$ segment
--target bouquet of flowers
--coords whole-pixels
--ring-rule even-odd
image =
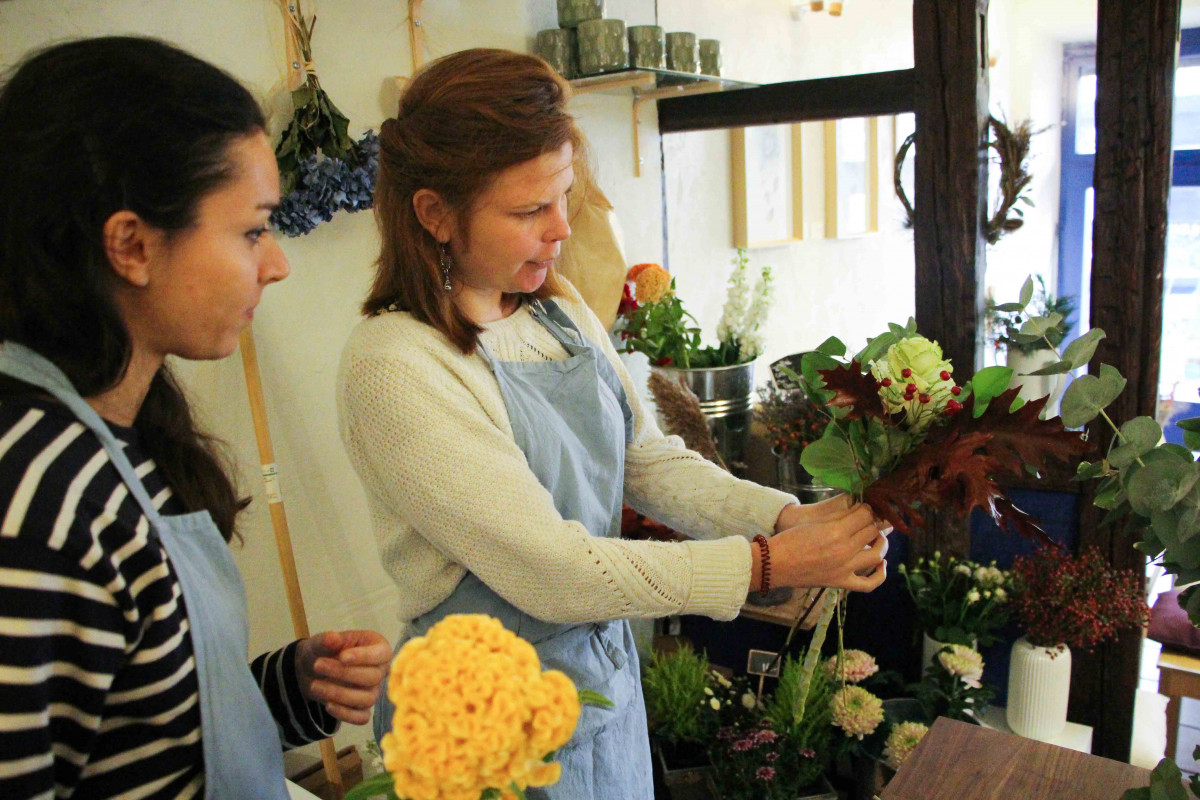
[[[753,290],[748,275],[748,255],[739,249],[735,258],[725,305],[717,331],[720,345],[701,347],[700,330],[691,314],[685,311],[675,291],[674,279],[660,265],[648,263],[634,265],[628,272],[623,297],[619,306],[616,330],[624,345],[625,352],[643,352],[654,366],[672,366],[681,369],[728,366],[749,362],[758,357],[763,347],[761,330],[771,303],[771,272],[769,267],[764,267]]]
[[[577,692],[569,677],[559,671],[542,671],[535,648],[486,615],[448,615],[423,636],[411,639],[402,647],[391,665],[387,691],[396,708],[391,732],[382,739],[383,759],[387,772],[360,783],[346,795],[346,800],[361,800],[381,793],[393,800],[514,800],[525,797],[525,788],[551,785],[559,780],[561,767],[551,756],[571,739],[583,704],[611,705],[603,696],[586,690]]]
[[[900,567],[907,589],[915,604],[919,622],[929,636],[937,641],[967,645],[973,642],[985,646],[997,640],[994,632],[1003,626],[1009,618],[1009,602],[1012,591],[1012,573],[998,568],[994,564],[984,565],[951,557],[943,562],[940,552],[935,552],[932,559],[919,558],[915,568]]]
[[[912,319],[904,326],[894,324],[846,362],[844,345],[833,337],[802,359],[802,378],[810,396],[821,401],[829,417],[821,439],[804,449],[800,462],[816,481],[847,490],[870,505],[878,516],[906,534],[923,526],[925,508],[951,508],[963,517],[976,507],[986,510],[999,525],[1027,536],[1046,538],[1034,518],[1014,506],[996,479],[1044,469],[1047,456],[1065,460],[1090,448],[1083,434],[1066,430],[1060,418],[1038,419],[1046,397],[1024,404],[1008,386],[1014,371],[1006,367],[983,368],[963,386],[953,381],[953,368],[936,343],[919,335]]]
[[[1103,642],[1113,639],[1121,630],[1144,626],[1148,621],[1148,610],[1143,589],[1143,577],[1133,571],[1113,568],[1097,549],[1087,549],[1076,558],[1057,548],[1043,547],[1030,556],[1017,557],[1013,569],[1014,581],[1020,589],[1013,603],[1030,644],[1050,648],[1066,646],[1076,650],[1090,651]]]

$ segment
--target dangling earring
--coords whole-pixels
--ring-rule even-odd
[[[439,255],[439,263],[443,280],[442,289],[448,293],[452,290],[452,286],[450,276],[450,271],[453,263],[449,252],[447,243],[439,243],[440,252]]]

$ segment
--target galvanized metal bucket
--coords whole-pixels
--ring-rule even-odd
[[[734,474],[741,475],[746,471],[745,455],[751,427],[754,396],[754,362],[730,366],[690,369],[660,368],[668,377],[680,381],[697,396],[701,409],[708,421],[720,456]]]

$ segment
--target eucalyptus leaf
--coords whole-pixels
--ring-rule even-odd
[[[1019,312],[1024,309],[1024,305],[1015,302],[1013,303],[1008,303],[998,304],[990,307],[995,311],[1009,313]]]
[[[889,331],[896,337],[898,341],[909,337],[912,335],[908,329],[895,323],[888,323]]]
[[[1097,485],[1095,493],[1094,503],[1097,507],[1110,510],[1115,508],[1121,499],[1122,493],[1122,488],[1120,482],[1113,478],[1105,478]]]
[[[1060,414],[1063,425],[1069,428],[1079,427],[1091,421],[1123,391],[1126,381],[1115,368],[1107,364],[1101,364],[1098,375],[1083,375],[1074,380],[1063,395]]]
[[[1029,304],[1032,299],[1034,288],[1034,282],[1032,276],[1028,276],[1020,291],[1019,300],[1020,309],[1024,309]]]
[[[846,347],[844,343],[836,337],[830,337],[815,348],[817,352],[834,357],[841,357],[845,355],[846,351]]]
[[[1029,376],[1038,376],[1062,374],[1070,371],[1074,368],[1071,362],[1065,360],[1061,360],[1056,362],[1049,364],[1034,371],[1023,374]]]
[[[842,437],[829,435],[827,430],[827,435],[803,449],[801,456],[801,466],[819,482],[857,494],[862,491],[862,479],[858,471],[851,443]]]
[[[1072,364],[1072,369],[1076,369],[1088,363],[1091,359],[1099,343],[1106,335],[1102,329],[1094,328],[1072,341],[1063,353],[1062,358]]]
[[[1178,455],[1163,448],[1157,448],[1142,456],[1142,465],[1128,480],[1123,482],[1133,510],[1142,516],[1149,517],[1155,512],[1167,510],[1184,498],[1200,478],[1200,466],[1189,460],[1183,461]]]
[[[1093,462],[1081,461],[1077,468],[1076,475],[1071,479],[1075,481],[1081,481],[1099,477],[1106,474],[1110,468],[1106,459],[1097,462]]]
[[[1150,416],[1141,416],[1127,421],[1120,428],[1120,436],[1115,440],[1121,443],[1110,452],[1108,459],[1112,466],[1119,469],[1127,466],[1154,448],[1160,441],[1162,434],[1161,426]]]
[[[1161,541],[1153,530],[1147,529],[1142,532],[1142,540],[1134,544],[1135,549],[1152,559],[1156,558],[1165,550],[1165,546]]]
[[[1184,435],[1183,437],[1185,445],[1192,450],[1200,450],[1200,434],[1192,431],[1184,431]]]
[[[1040,337],[1056,327],[1062,322],[1063,318],[1061,314],[1055,312],[1048,315],[1031,317],[1022,324],[1019,333],[1025,336],[1029,336]]]
[[[1182,420],[1178,420],[1174,423],[1183,430],[1194,432],[1200,432],[1200,417],[1191,418]]]

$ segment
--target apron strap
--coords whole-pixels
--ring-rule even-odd
[[[124,451],[124,446],[98,414],[77,392],[66,375],[53,363],[38,353],[18,343],[5,340],[0,356],[0,371],[49,392],[72,411],[82,423],[98,437],[129,490],[138,502],[152,527],[157,527],[161,517]]]

